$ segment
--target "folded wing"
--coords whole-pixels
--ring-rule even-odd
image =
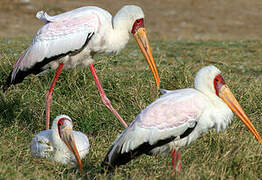
[[[55,16],[50,16],[43,12],[38,12],[37,17],[47,23],[37,32],[37,33],[30,45],[27,49],[18,59],[14,65],[13,70],[11,73],[7,84],[15,84],[20,82],[28,75],[32,73],[37,74],[43,71],[43,66],[54,60],[61,58],[72,52],[78,51],[85,47],[93,35],[99,30],[100,24],[99,17],[96,12],[92,7],[84,7]]]
[[[111,147],[102,165],[110,169],[128,162],[141,154],[151,154],[153,149],[167,144],[172,141],[177,137],[183,138],[192,132],[196,126],[200,115],[201,115],[205,108],[205,104],[201,100],[204,98],[202,94],[196,90],[192,89],[183,89],[174,91],[171,93],[167,93],[155,101],[142,111],[130,125],[115,141]]]

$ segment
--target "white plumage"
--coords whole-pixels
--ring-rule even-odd
[[[69,120],[68,127],[64,127],[67,128],[71,128],[72,133],[75,144],[81,160],[82,159],[87,155],[90,146],[89,141],[86,135],[78,131],[72,131],[72,123],[71,118],[65,115],[58,115],[53,122],[52,127],[51,129],[42,131],[34,136],[30,144],[30,149],[33,156],[39,158],[45,158],[58,162],[65,164],[76,164],[77,160],[73,152],[68,147],[64,141],[59,134],[59,130],[58,125],[59,120],[64,119]],[[70,123],[71,120],[71,125]]]
[[[225,129],[231,121],[233,117],[232,109],[248,127],[251,131],[261,143],[262,141],[260,136],[251,123],[229,89],[226,85],[220,73],[222,73],[214,66],[208,66],[201,69],[195,77],[194,88],[190,88],[171,91],[169,90],[161,90],[165,94],[144,109],[127,128],[122,133],[114,142],[103,163],[107,167],[112,168],[126,163],[132,159],[142,154],[154,154],[178,150],[181,147],[188,145],[199,137],[202,132],[206,132],[211,128],[216,128],[217,132],[225,130]]]

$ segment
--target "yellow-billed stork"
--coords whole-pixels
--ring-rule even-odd
[[[175,162],[180,158],[180,152],[176,154],[176,150],[189,144],[194,141],[200,136],[202,132],[207,132],[210,128],[215,128],[217,132],[225,130],[233,118],[233,112],[239,117],[260,143],[262,143],[261,136],[254,127],[225,82],[219,69],[212,65],[205,67],[198,71],[194,81],[194,88],[190,88],[175,90],[161,90],[165,93],[161,97],[145,108],[141,113],[137,115],[134,121],[122,133],[114,142],[104,160],[102,165],[111,170],[117,166],[122,165],[143,154],[150,155],[160,153],[166,153],[172,150],[172,164],[176,170]],[[180,172],[181,160],[177,167]]]
[[[100,94],[102,101],[107,107],[120,121],[124,127],[128,127],[126,123],[112,106],[110,101],[107,97],[100,83],[93,65],[93,56],[97,53],[118,53],[125,46],[128,41],[130,32],[132,33],[149,65],[154,76],[157,87],[160,88],[160,81],[146,33],[144,25],[144,14],[141,8],[135,5],[126,5],[119,10],[113,18],[109,12],[98,7],[92,6],[83,7],[54,16],[50,16],[42,11],[38,12],[36,16],[46,24],[39,29],[36,35],[30,45],[18,59],[14,65],[5,85],[3,87],[3,92],[12,84],[16,84],[22,82],[27,75],[32,74],[37,74],[56,69],[56,74],[46,94],[46,129],[49,129],[50,107],[53,89],[62,69],[71,69],[77,66],[89,66]]]
[[[58,115],[54,120],[51,129],[46,130],[42,131],[34,136],[30,144],[31,153],[34,157],[41,158],[46,158],[58,162],[65,164],[74,164],[78,163],[81,171],[82,171],[82,165],[81,160],[85,157],[89,150],[90,145],[88,139],[86,135],[78,131],[73,131],[73,125],[72,121],[70,117],[66,115]]]

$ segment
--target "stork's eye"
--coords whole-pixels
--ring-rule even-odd
[[[139,18],[141,19],[136,19],[133,24],[132,30],[131,31],[133,34],[136,33],[139,28],[144,27],[144,23],[143,18]]]
[[[58,122],[58,126],[63,126],[64,122],[64,118],[60,119]]]
[[[144,24],[143,23],[143,19],[141,18],[142,19],[138,19],[134,22],[138,25]]]
[[[219,74],[215,77],[214,82],[219,83],[225,84],[223,77]]]

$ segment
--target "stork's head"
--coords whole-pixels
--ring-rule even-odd
[[[255,128],[238,102],[229,88],[226,84],[223,78],[219,69],[212,65],[203,68],[199,70],[195,78],[194,84],[195,88],[199,90],[203,93],[210,96],[211,95],[217,96],[222,99],[222,101],[226,103],[229,108],[238,116],[253,134],[257,139],[260,143],[262,143],[262,139],[260,135]]]
[[[114,18],[113,23],[114,27],[117,27],[122,29],[126,29],[131,33],[132,33],[139,46],[141,51],[146,59],[151,70],[153,74],[155,81],[157,87],[160,88],[160,81],[156,66],[152,54],[149,42],[147,37],[146,30],[144,24],[144,15],[143,10],[139,7],[135,5],[126,5],[121,8],[117,13]]]
[[[82,170],[82,165],[79,153],[75,144],[75,142],[74,137],[72,131],[73,133],[73,123],[70,117],[66,115],[60,115],[56,117],[53,124],[52,129],[57,128],[59,136],[66,145],[70,151],[74,154],[77,161],[79,165],[80,169],[81,172]]]

